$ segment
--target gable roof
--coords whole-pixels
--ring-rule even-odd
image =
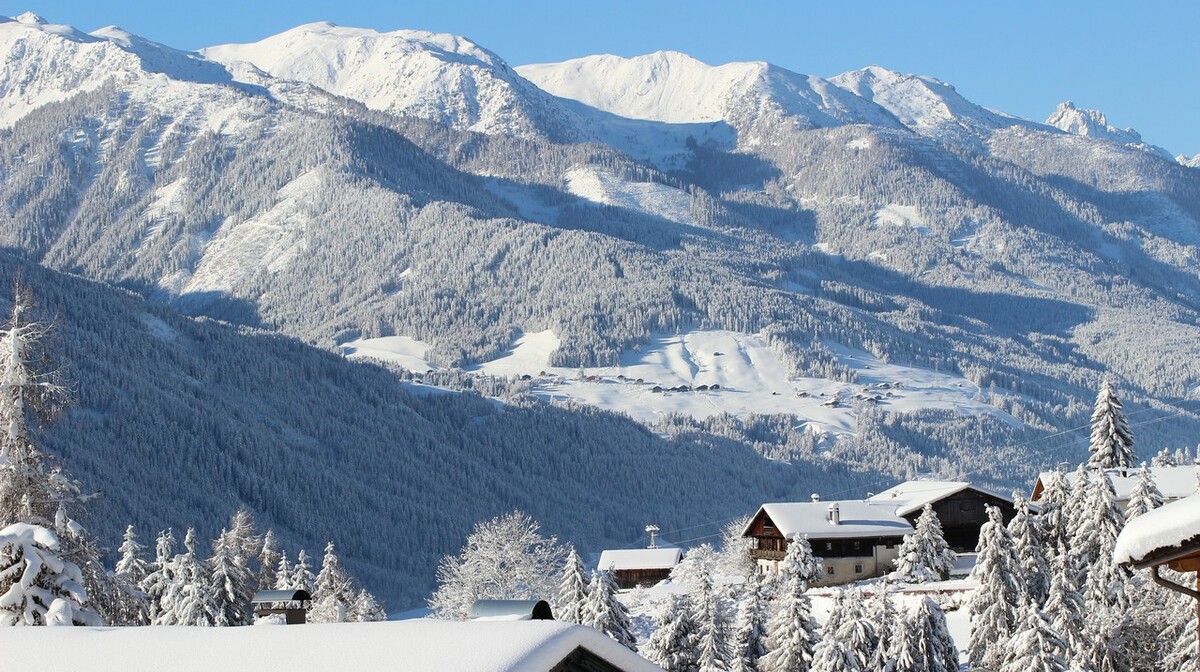
[[[897,537],[913,533],[914,529],[908,521],[894,513],[892,508],[885,506],[876,506],[862,500],[776,503],[765,503],[752,520],[751,525],[762,514],[768,516],[775,526],[784,536],[805,535],[813,539],[828,539],[874,537]],[[838,505],[840,523],[834,524],[828,519],[831,505]]]
[[[1200,494],[1196,494],[1165,505],[1135,518],[1126,525],[1118,537],[1114,552],[1113,562],[1138,566],[1155,560],[1164,561],[1170,557],[1191,552],[1200,553]]]
[[[457,672],[513,672],[552,669],[581,648],[623,672],[662,672],[659,668],[593,628],[553,621],[443,621],[430,618],[401,621],[222,628],[176,627],[134,628],[8,628],[4,636],[4,661],[14,669],[36,669],[45,665],[46,651],[53,651],[55,663],[65,669],[87,669],[99,672],[121,672],[162,667],[162,651],[171,651],[169,668],[174,672],[209,672],[217,659],[228,672],[256,672],[265,668],[302,672],[323,672],[333,669],[372,669],[453,670]]]
[[[873,504],[894,506],[896,515],[905,516],[920,510],[928,503],[933,503],[969,489],[1012,503],[1012,498],[999,492],[963,481],[919,480],[912,480],[900,484],[869,497],[867,501]]]
[[[679,562],[683,554],[682,548],[644,548],[642,549],[630,549],[608,550],[602,551],[598,564],[598,569],[616,571],[620,570],[669,569],[675,567]]]
[[[1171,466],[1149,467],[1153,480],[1165,499],[1172,500],[1184,498],[1196,493],[1198,485],[1197,480],[1200,475],[1200,465],[1183,465],[1179,466]],[[1110,469],[1105,472],[1116,494],[1117,500],[1129,501],[1133,489],[1141,473],[1141,468],[1125,469]],[[1072,486],[1075,479],[1075,471],[1063,473],[1068,484]],[[1042,472],[1038,478],[1038,484],[1044,484],[1053,472]],[[1035,493],[1040,494],[1040,488],[1035,484]]]

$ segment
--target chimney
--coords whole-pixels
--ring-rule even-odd
[[[840,513],[839,506],[836,502],[829,505],[829,513],[828,518],[832,525],[840,525]]]
[[[820,495],[817,493],[812,493],[810,497],[811,497],[811,501],[815,503],[820,501]]]

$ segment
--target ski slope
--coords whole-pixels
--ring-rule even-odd
[[[545,401],[582,403],[626,414],[648,425],[673,412],[700,418],[726,413],[743,418],[751,414],[792,414],[814,432],[853,433],[862,408],[873,407],[892,412],[938,409],[973,415],[989,413],[1015,425],[1017,420],[976,399],[979,388],[963,378],[926,369],[885,362],[864,352],[829,344],[841,363],[856,372],[856,384],[811,377],[794,377],[762,336],[717,330],[698,330],[676,335],[660,335],[637,351],[626,352],[618,366],[581,369],[549,366],[550,355],[560,343],[553,331],[523,334],[503,356],[468,369],[474,373],[510,378],[528,376],[532,393]],[[404,336],[356,340],[342,346],[349,357],[368,357],[395,363],[416,372],[435,367],[422,357],[430,345]],[[671,391],[684,386],[690,391]]]

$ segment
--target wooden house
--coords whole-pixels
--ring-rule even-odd
[[[1113,562],[1137,569],[1150,569],[1154,582],[1169,589],[1189,596],[1197,600],[1197,608],[1200,613],[1200,494],[1195,494],[1141,515],[1128,522],[1118,537],[1113,556]],[[1195,573],[1195,590],[1175,582],[1161,575],[1160,570],[1164,566],[1178,572]],[[1200,637],[1200,624],[1198,624],[1198,637]]]
[[[1200,465],[1183,465],[1181,466],[1170,466],[1150,467],[1151,475],[1165,502],[1171,502],[1195,494],[1200,471]],[[1141,474],[1141,468],[1130,468],[1126,469],[1107,469],[1105,474],[1113,488],[1118,503],[1123,507],[1128,503],[1133,489]],[[1045,484],[1054,472],[1042,472],[1034,485],[1030,499],[1034,502],[1039,500],[1044,490]],[[1062,474],[1069,485],[1074,483],[1076,476],[1074,472],[1066,472]]]
[[[813,585],[835,585],[884,575],[898,556],[898,550],[904,535],[914,532],[913,526],[887,506],[876,506],[863,500],[848,500],[824,502],[815,497],[811,502],[770,503],[762,505],[743,532],[743,536],[754,539],[755,545],[750,552],[761,572],[778,572],[780,562],[784,559],[790,539],[798,535],[807,536],[814,555],[821,558],[824,568],[824,577]]]
[[[915,525],[926,504],[931,504],[942,526],[944,537],[951,549],[957,552],[973,552],[978,544],[980,528],[988,519],[986,509],[988,505],[999,507],[1006,524],[1016,515],[1012,498],[992,490],[961,481],[913,480],[895,486],[878,494],[868,497],[867,501],[875,505],[892,507],[895,514]]]
[[[601,553],[597,569],[613,572],[614,580],[619,588],[628,589],[638,586],[652,586],[668,578],[672,570],[681,560],[683,552],[679,547],[607,550]]]

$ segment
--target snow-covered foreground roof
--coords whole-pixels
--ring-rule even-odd
[[[639,549],[606,550],[601,553],[598,565],[598,569],[605,570],[669,569],[677,565],[682,557],[682,549],[676,548],[645,548]]]
[[[1136,564],[1152,556],[1177,549],[1183,552],[1188,546],[1200,550],[1200,493],[1185,498],[1139,516],[1128,523],[1119,535],[1114,551],[1114,562]]]
[[[890,507],[873,505],[862,500],[844,500],[840,501],[827,501],[765,504],[761,507],[784,536],[805,535],[815,539],[896,536],[911,534],[914,530],[908,521],[894,514],[894,510]],[[839,521],[836,525],[829,520],[830,505],[838,505]]]
[[[395,622],[222,628],[174,627],[109,628],[11,628],[2,636],[6,669],[41,669],[51,660],[56,669],[86,669],[95,672],[166,669],[176,672],[210,672],[217,664],[225,672],[272,670],[326,672],[330,670],[434,670],[458,672],[547,672],[580,646],[622,670],[633,672],[662,672],[659,668],[592,628],[551,621],[454,622],[420,619]]]
[[[923,508],[925,504],[935,502],[958,493],[969,488],[1011,502],[1012,498],[999,492],[961,481],[914,480],[905,482],[870,497],[866,500],[875,505],[887,505],[896,506],[895,515],[904,516]]]
[[[1183,465],[1181,466],[1170,466],[1150,467],[1151,474],[1160,492],[1168,500],[1188,497],[1197,491],[1197,479],[1200,474],[1200,465]],[[1126,470],[1110,469],[1106,473],[1114,489],[1118,500],[1128,500],[1141,472],[1140,468]],[[1044,472],[1039,475],[1039,481],[1044,484],[1051,476],[1051,472]],[[1076,477],[1074,471],[1064,474],[1068,484],[1072,484]]]

